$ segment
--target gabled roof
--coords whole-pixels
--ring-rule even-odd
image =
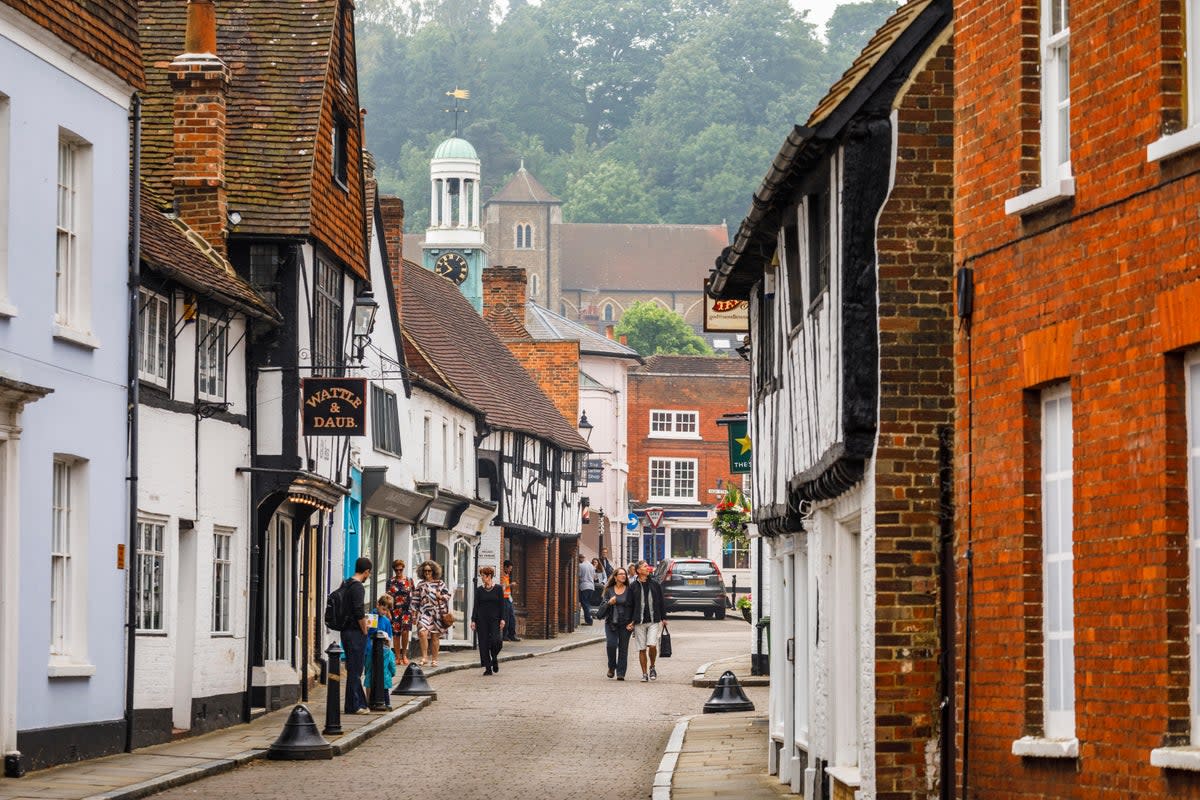
[[[148,268],[201,294],[257,318],[279,323],[283,320],[277,310],[236,274],[229,262],[180,219],[168,217],[163,211],[170,206],[143,184],[141,191],[141,207],[140,256]]]
[[[307,234],[314,214],[311,206],[315,150],[339,0],[241,0],[216,3],[218,55],[232,71],[227,108],[226,176],[229,206],[243,215],[237,233],[286,236]],[[160,195],[171,196],[173,98],[166,67],[183,49],[187,4],[181,0],[142,0],[139,25],[144,59],[147,66],[143,148],[145,177]]]
[[[539,203],[559,204],[563,202],[554,196],[528,172],[522,164],[518,171],[500,191],[489,199],[487,203]]]
[[[525,328],[534,340],[578,340],[580,344],[580,355],[590,355],[607,356],[642,360],[636,350],[599,334],[587,327],[532,302],[527,302]]]
[[[711,267],[714,258],[728,243],[728,232],[723,224],[709,225],[571,223],[560,225],[560,256],[563,290],[617,288],[628,291],[677,291],[682,287],[698,291],[704,276]]]
[[[781,209],[791,201],[794,184],[821,159],[854,116],[914,52],[921,52],[933,42],[951,21],[952,0],[909,0],[879,28],[844,75],[834,84],[812,112],[806,126],[795,126],[789,133],[752,199],[751,207],[729,247],[721,251],[710,277],[710,294],[721,299],[747,299],[751,286],[757,281],[763,266],[773,256]]]
[[[12,8],[81,53],[96,64],[106,69],[135,88],[143,88],[143,68],[138,39],[138,0],[3,0],[3,4]]]
[[[407,344],[422,357],[409,362],[410,369],[419,371],[427,367],[436,373],[424,376],[449,387],[483,410],[488,426],[533,434],[570,451],[589,451],[587,443],[561,414],[528,373],[454,285],[406,259],[403,274],[403,331]]]
[[[486,321],[496,335],[503,341],[528,341],[534,338],[512,310],[506,306],[485,308],[484,312]]]
[[[750,364],[741,358],[718,356],[699,356],[659,354],[647,357],[643,365],[631,371],[630,376],[677,376],[737,378],[748,380],[750,375]]]

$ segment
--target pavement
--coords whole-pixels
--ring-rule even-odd
[[[714,688],[721,675],[726,671],[734,672],[743,688],[753,686],[769,686],[770,682],[769,676],[755,676],[751,674],[751,655],[748,653],[704,663],[697,668],[692,681],[693,686],[705,688]]]
[[[767,773],[767,720],[765,705],[749,712],[703,714],[679,722],[669,741],[655,781],[652,800],[710,800],[714,798],[728,798],[732,800],[773,800],[790,795],[790,788]]]

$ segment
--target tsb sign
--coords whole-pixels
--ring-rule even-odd
[[[366,378],[305,378],[301,380],[303,436],[362,436],[366,434]]]

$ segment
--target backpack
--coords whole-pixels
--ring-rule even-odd
[[[347,627],[351,614],[349,608],[349,596],[347,590],[349,579],[345,579],[340,586],[328,595],[324,613],[324,622],[327,628],[336,631],[340,631]]]

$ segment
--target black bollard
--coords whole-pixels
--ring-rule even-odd
[[[327,680],[327,702],[325,724],[323,731],[324,735],[339,735],[343,733],[340,720],[341,714],[341,658],[343,651],[339,643],[335,640],[325,651],[328,657]]]
[[[745,694],[734,673],[727,670],[720,677],[709,700],[703,705],[703,713],[754,711],[754,705]]]
[[[371,649],[372,667],[372,682],[369,703],[370,711],[386,711],[391,709],[389,698],[390,687],[386,681],[384,673],[385,654],[387,635],[384,631],[377,629],[372,636],[373,640]]]
[[[411,661],[393,693],[391,694],[402,696],[428,696],[436,700],[437,694],[429,685],[420,667]]]
[[[294,707],[278,739],[268,748],[267,757],[272,760],[308,760],[331,759],[333,754],[331,745],[318,733],[315,721],[306,707],[302,704]]]

